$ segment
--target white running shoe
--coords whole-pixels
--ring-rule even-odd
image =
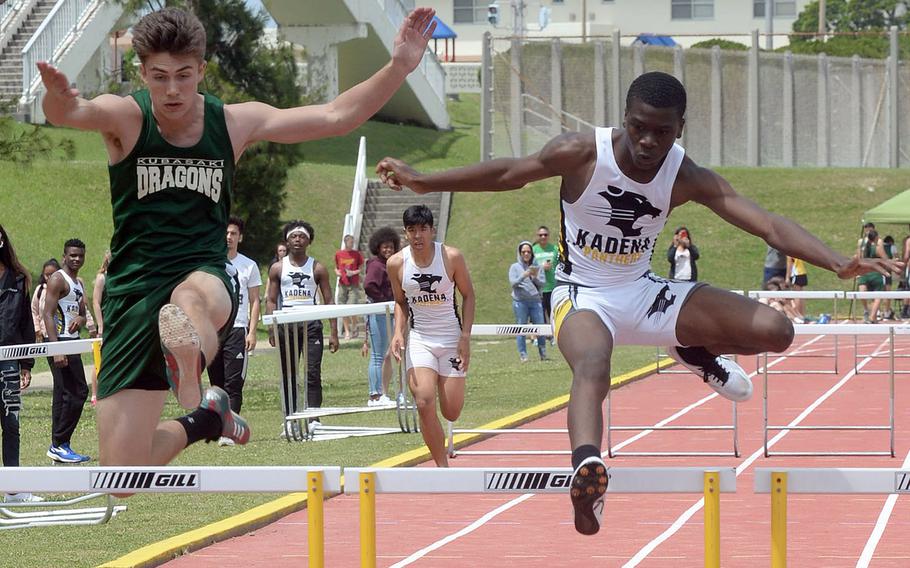
[[[218,445],[221,446],[235,446],[236,444],[233,439],[230,438],[225,436],[221,436],[218,440]]]
[[[605,464],[599,456],[592,456],[585,459],[575,470],[572,475],[570,494],[575,514],[575,527],[578,532],[585,535],[592,535],[597,533],[600,529],[604,507],[604,495],[608,486],[609,478]]]
[[[43,497],[26,492],[19,493],[5,494],[3,501],[6,503],[37,503],[46,501]]]
[[[381,407],[392,407],[398,405],[394,400],[390,399],[387,395],[383,394],[376,402],[376,406]]]
[[[730,359],[722,356],[714,356],[702,347],[668,347],[667,352],[669,356],[699,376],[714,390],[723,397],[736,402],[745,402],[751,398],[753,391],[753,385],[747,374],[737,363]]]

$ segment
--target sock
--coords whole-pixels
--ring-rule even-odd
[[[601,453],[599,448],[593,445],[581,445],[573,450],[571,459],[573,470],[578,468],[581,463],[586,459],[590,457],[600,457]]]
[[[187,446],[201,440],[212,441],[216,440],[220,437],[222,430],[222,421],[220,417],[216,412],[202,408],[198,408],[189,414],[176,419],[185,429],[187,437]]]

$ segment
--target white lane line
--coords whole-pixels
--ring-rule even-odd
[[[505,511],[531,498],[535,494],[524,494],[487,513],[466,527],[435,542],[409,556],[390,568],[397,568],[407,566],[428,554],[457,539],[472,532]],[[655,424],[655,427],[663,426],[697,407],[718,396],[717,392],[703,398]],[[645,430],[613,447],[616,451],[656,430]],[[811,345],[825,336],[816,336],[794,351],[795,354],[799,349]],[[768,363],[768,368],[785,360],[787,356],[781,356]],[[755,376],[756,372],[752,372],[749,377]]]
[[[435,542],[426,547],[415,552],[406,558],[395,564],[390,568],[400,568],[411,564],[426,555],[459,538],[468,534],[479,528],[491,519],[534,496],[534,494],[524,494],[506,503],[487,513],[466,527]]]
[[[637,552],[628,562],[624,564],[622,568],[632,568],[636,566],[661,544],[678,532],[691,517],[703,507],[705,499],[701,498],[674,521],[671,526]],[[792,421],[787,425],[790,427],[799,425],[812,412],[839,389],[857,373],[852,368],[846,375],[804,410]],[[764,447],[761,447],[735,468],[737,477],[764,454]],[[790,432],[790,430],[782,430],[767,443],[769,448],[774,445]],[[871,357],[866,357],[856,368],[861,368],[871,361]],[[888,342],[884,341],[879,346],[878,350]]]
[[[884,505],[880,513],[873,530],[856,564],[856,568],[867,568],[872,560],[876,549],[879,543],[898,499],[898,494],[893,494],[888,496]],[[910,467],[910,453],[905,458],[901,468],[903,469]]]

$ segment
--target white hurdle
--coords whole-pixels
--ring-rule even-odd
[[[101,343],[101,338],[96,339],[84,339],[69,341],[24,344],[0,347],[0,361],[5,360],[13,360],[27,358],[50,357],[58,355],[66,355],[88,353],[92,352],[94,343]]]
[[[547,493],[568,494],[571,486],[572,469],[568,468],[345,468],[345,494],[360,493],[360,521],[361,567],[376,567],[376,493],[407,494],[421,493],[438,494],[516,494]],[[629,468],[607,467],[608,486],[607,493],[642,494],[658,494],[703,493],[705,501],[705,567],[720,567],[720,493],[732,493],[736,491],[736,472],[734,467],[712,468],[703,467]]]
[[[819,425],[813,426],[791,425],[769,425],[768,353],[764,353],[763,378],[763,424],[764,454],[766,458],[772,455],[805,456],[895,456],[895,382],[894,339],[896,335],[910,335],[910,326],[904,325],[834,324],[820,326],[816,325],[799,324],[794,326],[795,335],[820,335],[887,336],[889,346],[888,353],[890,364],[888,371],[882,371],[889,375],[889,420],[887,424],[879,425]],[[890,436],[890,444],[889,451],[811,451],[789,452],[779,451],[771,452],[768,445],[770,431],[836,431],[843,430],[888,431]],[[859,371],[854,368],[854,374]]]
[[[471,455],[545,455],[562,454],[567,452],[559,450],[459,450],[455,449],[454,434],[479,434],[486,435],[509,434],[527,435],[528,434],[567,433],[567,429],[549,429],[535,428],[519,429],[515,428],[495,429],[461,428],[455,428],[451,420],[447,426],[447,454],[453,458],[456,454]],[[552,326],[548,324],[473,324],[472,329],[472,337],[489,336],[504,336],[535,335],[547,337],[552,336]]]
[[[787,497],[789,493],[810,494],[910,494],[910,470],[886,468],[877,469],[867,468],[757,468],[755,472],[754,493],[771,494],[771,516],[771,568],[785,568],[787,553]]]
[[[310,543],[317,558],[321,556],[323,536],[322,500],[326,494],[337,494],[341,492],[341,468],[316,466],[304,467],[282,466],[234,467],[193,466],[108,466],[68,468],[32,467],[0,468],[0,493],[88,493],[84,496],[62,501],[38,503],[0,504],[0,530],[53,525],[74,525],[101,524],[125,510],[125,506],[117,505],[112,493],[280,493],[307,492],[310,497]],[[100,496],[107,497],[107,507],[70,510],[45,510],[50,506],[72,505]],[[27,512],[16,511],[28,508]]]
[[[302,361],[297,347],[299,339],[299,324],[317,320],[377,314],[386,314],[388,319],[394,308],[394,302],[382,302],[365,304],[304,306],[279,310],[262,318],[263,323],[272,328],[276,341],[280,341],[283,334],[285,350],[285,368],[289,370],[297,363],[297,390],[303,382],[302,395],[302,409],[285,416],[285,439],[298,441],[356,436],[364,436],[397,432],[418,432],[419,428],[416,407],[410,396],[403,365],[399,365],[398,393],[395,406],[383,407],[330,407],[310,408],[307,398],[306,379],[308,365],[307,342],[307,326],[303,325],[303,338]],[[353,414],[393,409],[397,411],[399,428],[349,427],[322,425],[311,430],[308,421],[328,416]],[[292,388],[289,377],[283,377],[282,393]],[[277,333],[282,327],[282,334]]]

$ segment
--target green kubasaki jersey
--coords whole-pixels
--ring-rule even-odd
[[[208,93],[204,95],[204,132],[198,143],[186,148],[171,145],[160,134],[153,116],[150,95],[146,89],[132,95],[142,110],[143,120],[141,133],[134,149],[125,159],[109,167],[114,232],[111,243],[112,258],[109,266],[105,293],[113,296],[139,293],[164,285],[202,268],[223,270],[227,257],[225,234],[231,206],[231,192],[234,169],[233,151],[224,116],[223,102]]]

